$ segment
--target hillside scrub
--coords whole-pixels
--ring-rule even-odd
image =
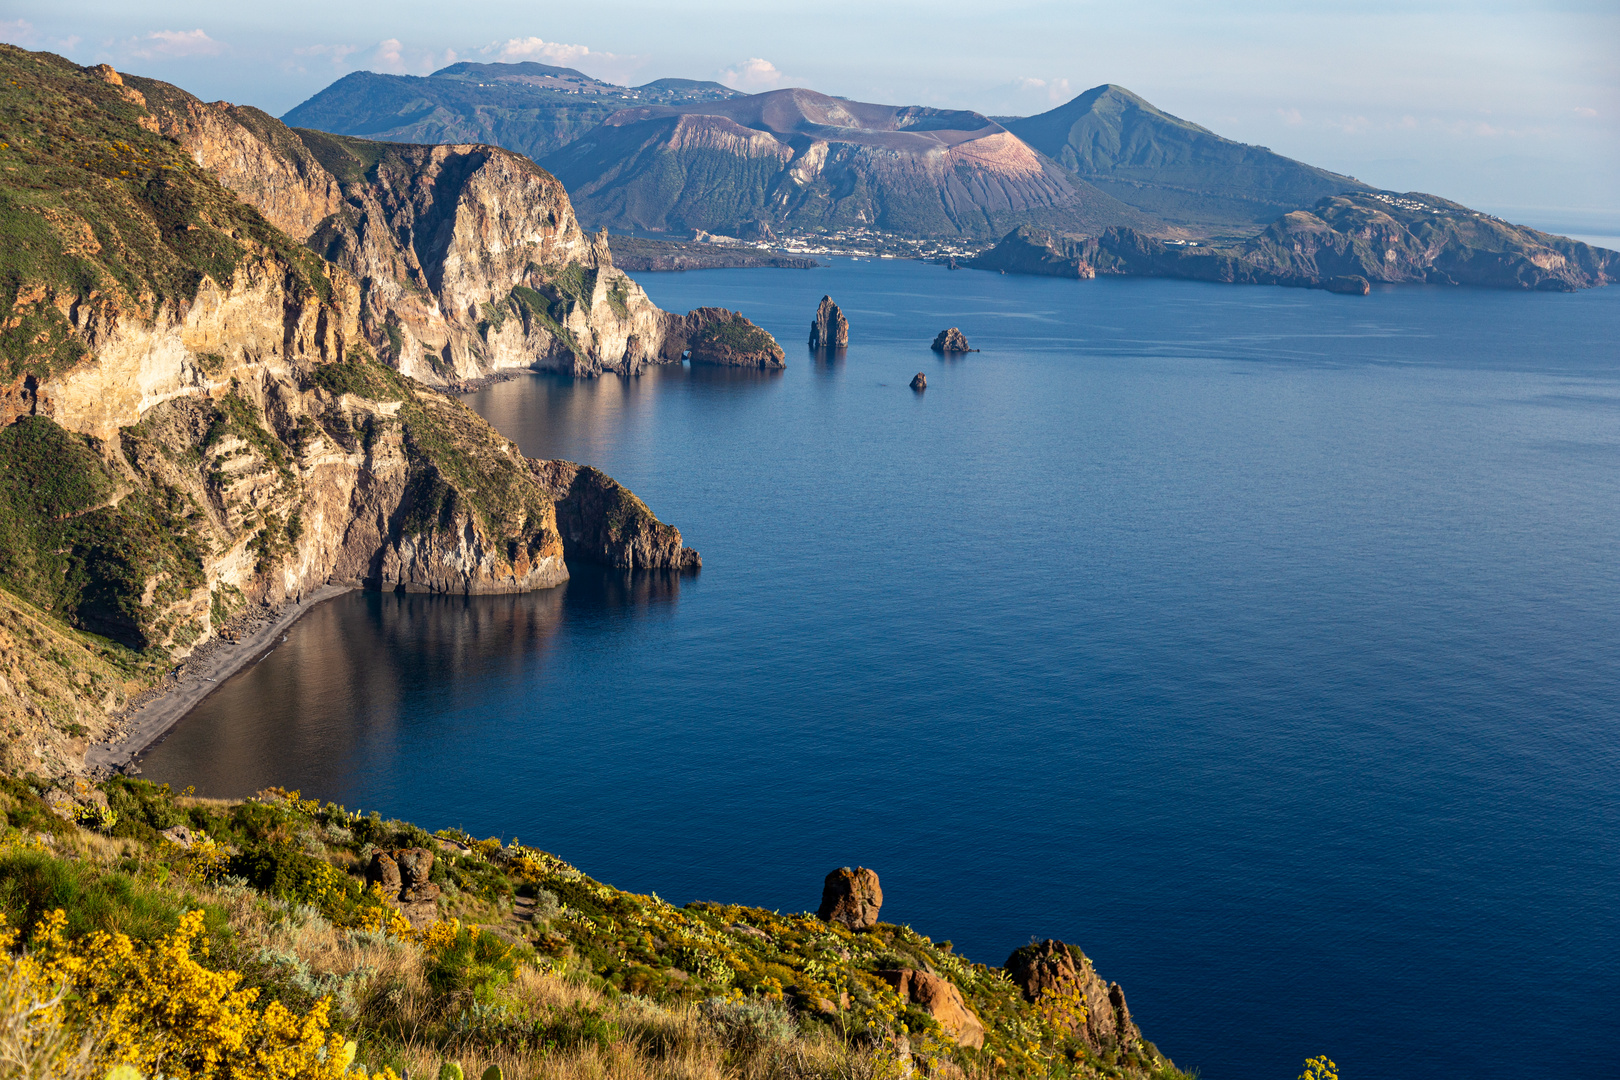
[[[444,829],[439,834],[272,788],[241,804],[194,798],[120,776],[101,785],[107,804],[91,828],[52,815],[36,782],[4,781],[5,835],[0,841],[0,913],[5,922],[0,1031],[19,1028],[52,1044],[68,1076],[125,1062],[172,1077],[334,1077],[345,1073],[436,1075],[447,1062],[474,1076],[497,1064],[505,1077],[897,1078],[915,1068],[939,1076],[1180,1077],[1148,1042],[1100,1055],[1069,1034],[1060,1019],[1026,1003],[1004,972],[965,960],[908,927],[884,923],[860,934],[814,917],[718,903],[675,904],[604,885],[545,851]],[[374,851],[431,848],[439,903],[435,920],[414,928],[363,875]],[[898,967],[933,972],[954,984],[987,1029],[982,1051],[956,1046],[929,1014],[902,1001],[877,972]],[[187,1009],[157,1008],[158,986],[177,987]],[[70,993],[50,1003],[57,985]]]

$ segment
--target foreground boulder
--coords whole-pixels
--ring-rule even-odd
[[[1131,1019],[1122,990],[1117,983],[1105,983],[1095,972],[1090,961],[1077,947],[1051,939],[1015,950],[1004,966],[1010,978],[1021,989],[1026,1000],[1038,1005],[1045,999],[1064,997],[1084,1003],[1084,1017],[1075,1009],[1055,1010],[1050,1014],[1097,1052],[1134,1049],[1141,1040],[1141,1032]]]
[[[664,329],[664,358],[677,361],[684,354],[692,364],[777,369],[785,367],[785,354],[773,336],[737,312],[715,307],[701,307],[683,316],[667,315]]]
[[[918,372],[910,382],[911,389],[918,391],[926,389],[927,384],[926,375],[922,372]]]
[[[439,887],[428,880],[436,857],[431,850],[423,848],[402,848],[375,852],[367,872],[367,881],[380,887],[388,902],[398,908],[414,928],[421,929],[432,925],[438,918]]]
[[[853,930],[867,930],[876,924],[883,900],[882,892],[877,872],[860,866],[853,870],[844,867],[832,871],[825,877],[823,895],[818,915],[823,921],[839,923]]]
[[[931,346],[932,351],[948,354],[953,353],[966,353],[972,351],[964,334],[955,326],[938,333]]]
[[[809,347],[813,349],[836,348],[848,347],[848,322],[841,310],[828,296],[824,295],[820,302],[810,330]]]
[[[967,1005],[959,989],[943,977],[912,969],[879,970],[878,975],[895,988],[902,1000],[921,1007],[933,1017],[948,1036],[960,1045],[973,1048],[983,1048],[985,1031],[979,1018]]]

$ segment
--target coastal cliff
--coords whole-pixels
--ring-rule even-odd
[[[1228,245],[1171,243],[1126,228],[1110,228],[1092,236],[1070,236],[1026,226],[1015,231],[966,264],[977,269],[1083,278],[1104,274],[1177,278],[1216,282],[1278,285],[1364,293],[1370,284],[1420,283],[1523,290],[1568,291],[1620,282],[1620,253],[1516,225],[1434,196],[1415,193],[1355,192],[1323,198],[1312,209],[1289,212],[1252,239]]]
[[[47,776],[75,770],[83,745],[113,728],[110,711],[245,610],[270,608],[332,585],[443,593],[500,593],[550,587],[567,579],[566,555],[637,568],[695,568],[698,556],[627,491],[601,476],[617,499],[567,501],[570,534],[597,538],[569,552],[547,472],[460,402],[383,363],[372,350],[384,285],[309,251],[267,216],[296,227],[346,197],[303,156],[260,152],[267,143],[204,107],[197,128],[230,134],[214,142],[215,167],[259,177],[265,213],[241,199],[164,130],[173,117],[108,67],[92,68],[0,46],[0,207],[8,241],[0,254],[0,587],[26,617],[18,628],[60,622],[61,630],[0,638],[0,672],[28,670],[54,649],[61,675],[0,685],[14,716],[11,752]],[[501,215],[468,221],[467,185],[444,175],[452,165],[495,185],[494,166],[554,194],[555,238],[554,273],[610,290],[604,243],[581,238],[559,186],[510,154],[467,160],[415,147],[443,169],[418,175],[460,195],[425,269],[439,274],[440,298],[459,297],[445,281],[499,277],[488,265],[506,254]],[[669,317],[643,301],[631,314],[660,339]],[[487,245],[484,268],[457,277],[448,268],[473,264],[476,244]],[[506,201],[528,214],[521,184]],[[637,513],[597,519],[631,503]]]

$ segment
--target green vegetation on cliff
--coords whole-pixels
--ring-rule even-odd
[[[114,778],[97,791],[0,778],[0,915],[36,945],[30,961],[2,957],[14,979],[35,964],[63,973],[78,994],[62,1011],[19,1021],[37,1032],[59,1028],[102,1035],[99,1069],[119,1059],[149,1068],[155,1048],[193,1022],[164,1010],[115,1017],[110,1007],[132,991],[107,987],[95,970],[49,965],[53,956],[114,955],[132,983],[166,970],[196,1014],[222,1013],[250,1032],[269,1028],[277,1008],[304,1019],[303,1060],[289,1049],[285,1072],[199,1066],[197,1037],[163,1066],[168,1077],[330,1077],[323,1048],[354,1040],[353,1062],[365,1070],[432,1075],[451,1062],[471,1076],[497,1064],[511,1080],[609,1074],[625,1078],[689,1076],[808,1080],[897,1077],[915,1066],[930,1076],[1178,1078],[1183,1075],[1139,1036],[1093,1045],[1082,1036],[1085,1005],[1061,996],[1029,1002],[1007,972],[967,960],[911,928],[881,922],[861,931],[808,915],[702,901],[683,906],[607,886],[544,851],[446,829],[436,833],[273,789],[242,803],[189,798],[138,780]],[[904,998],[895,981],[904,972],[923,974],[955,1005],[943,1009]],[[201,976],[208,971],[253,994],[232,1003]],[[127,945],[112,951],[95,933],[127,935]],[[0,1001],[0,1021],[18,1022],[16,1002]],[[955,1034],[969,1014],[983,1038]]]
[[[149,315],[162,305],[193,298],[205,279],[228,285],[241,265],[267,250],[293,268],[295,283],[324,298],[331,289],[320,259],[270,226],[256,210],[244,204],[165,139],[144,127],[138,96],[56,56],[0,45],[0,237],[0,382],[31,376],[39,381],[74,364],[87,353],[69,317],[84,321],[96,310],[130,310]]]
[[[150,645],[163,631],[151,625],[148,612],[186,595],[203,581],[200,541],[186,520],[194,510],[182,494],[171,489],[137,487],[112,472],[83,436],[71,434],[44,417],[25,417],[0,431],[0,585],[74,624],[139,648]]]

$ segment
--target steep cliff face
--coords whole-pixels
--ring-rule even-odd
[[[143,683],[154,669],[186,654],[247,604],[274,604],[331,583],[426,592],[510,592],[553,586],[568,578],[549,475],[465,406],[376,360],[365,338],[373,288],[292,240],[158,131],[146,98],[112,73],[0,46],[0,318],[0,605],[29,613],[18,628],[59,621],[60,648],[35,631],[0,642],[0,714],[20,710],[22,739],[41,747],[36,764],[65,761],[74,740],[103,733],[107,713],[129,692],[109,672]],[[696,557],[632,495],[597,474],[636,514],[609,518],[605,501],[569,503],[572,533],[606,537],[578,554],[623,566],[695,567]],[[234,170],[259,176],[266,202],[283,222],[309,221],[334,198],[307,160],[293,154],[264,163],[242,127],[221,126]],[[427,246],[442,295],[453,295],[456,274],[484,274],[510,250],[507,219],[463,214],[460,202]],[[22,684],[5,674],[57,653],[62,672]],[[60,681],[71,700],[53,711],[42,703]],[[487,167],[446,152],[443,167]],[[73,629],[93,632],[116,644],[73,638]],[[456,191],[468,185],[453,175],[433,181]],[[456,270],[482,257],[477,271]]]
[[[589,237],[582,231],[561,183],[527,159],[496,147],[388,144],[291,129],[259,111],[222,103],[206,104],[168,84],[132,78],[162,133],[175,139],[202,166],[282,229],[354,276],[360,287],[360,335],[392,366],[427,383],[453,382],[518,368],[552,369],[584,377],[610,371],[632,374],[649,363],[677,360],[663,349],[664,315],[633,280],[614,267],[605,236]]]

